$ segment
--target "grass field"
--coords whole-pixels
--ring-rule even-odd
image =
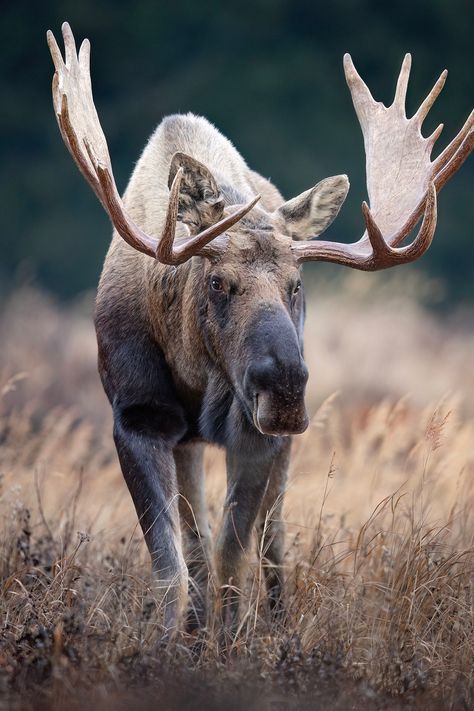
[[[437,322],[419,303],[430,296],[430,285],[420,285],[416,276],[396,282],[353,275],[334,289],[325,284],[309,295],[306,355],[311,374],[308,397],[312,420],[309,430],[295,440],[284,517],[287,525],[286,588],[287,614],[282,625],[270,625],[262,590],[263,550],[249,552],[241,631],[230,656],[220,652],[217,621],[199,643],[183,634],[169,644],[160,640],[159,616],[150,589],[148,558],[113,448],[110,413],[96,373],[90,298],[62,309],[41,293],[23,289],[5,305],[0,321],[0,625],[0,708],[29,709],[129,708],[324,709],[472,708],[474,687],[473,495],[474,491],[474,337],[469,314],[453,314]],[[209,448],[206,459],[207,484],[213,531],[218,527],[225,484],[223,453]]]

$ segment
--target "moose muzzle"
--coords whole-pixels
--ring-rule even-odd
[[[302,357],[299,340],[295,327],[288,314],[283,308],[264,310],[255,321],[246,340],[247,352],[247,366],[244,378],[244,388],[249,406],[251,407],[254,425],[262,434],[277,436],[304,433],[309,423],[304,401],[305,388],[308,377],[308,371]]]

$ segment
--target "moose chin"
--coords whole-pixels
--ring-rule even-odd
[[[271,182],[249,168],[232,144],[206,119],[189,114],[169,116],[158,125],[138,161],[122,199],[115,184],[110,155],[93,101],[89,68],[90,43],[85,39],[78,52],[68,23],[63,24],[65,59],[50,31],[47,39],[54,63],[53,102],[60,131],[72,157],[111,219],[114,231],[99,283],[95,321],[102,383],[114,414],[114,438],[123,474],[131,494],[150,554],[157,595],[162,596],[163,624],[168,631],[179,627],[184,614],[188,630],[207,625],[209,578],[214,575],[222,594],[224,628],[232,634],[238,627],[243,558],[255,526],[268,562],[264,567],[270,610],[278,616],[284,607],[283,582],[284,531],[282,513],[292,437],[309,427],[304,398],[308,373],[303,358],[304,297],[300,270],[305,261],[326,261],[361,270],[373,271],[412,262],[428,249],[436,232],[437,194],[474,148],[473,113],[452,142],[432,161],[430,155],[443,126],[426,138],[421,135],[422,123],[444,84],[445,71],[412,118],[405,117],[405,99],[412,58],[405,56],[391,106],[375,101],[347,54],[344,58],[345,75],[364,137],[369,203],[361,205],[365,227],[361,239],[348,244],[317,239],[336,217],[350,187],[345,174],[326,178],[287,202]],[[222,525],[214,544],[211,539],[204,490],[203,451],[207,442],[226,448],[227,488]],[[421,219],[419,231],[408,245],[401,244]]]

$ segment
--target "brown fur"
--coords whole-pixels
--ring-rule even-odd
[[[154,573],[165,592],[165,626],[175,627],[184,603],[189,569],[192,578],[189,626],[206,624],[206,579],[211,568],[210,541],[203,494],[202,441],[212,441],[227,448],[228,488],[224,518],[217,546],[217,570],[221,584],[239,585],[242,551],[247,545],[257,516],[262,527],[268,511],[280,512],[291,440],[283,435],[304,430],[307,423],[303,397],[307,374],[302,358],[303,296],[299,289],[300,271],[290,248],[292,237],[306,238],[315,223],[325,224],[336,215],[348,188],[345,183],[321,184],[287,204],[272,183],[249,169],[231,143],[203,118],[190,115],[166,117],[150,139],[134,170],[123,201],[132,218],[146,233],[159,236],[164,225],[170,183],[179,167],[184,168],[176,240],[217,221],[225,207],[250,201],[258,191],[262,196],[259,205],[216,242],[223,247],[214,259],[195,257],[176,268],[161,264],[127,245],[115,232],[106,260],[97,295],[96,325],[99,347],[99,370],[114,411],[116,448],[151,552]],[[280,596],[283,535],[280,521],[270,522],[264,527],[271,569],[268,579],[270,595],[276,610]],[[252,378],[264,383],[251,403],[245,389]],[[229,623],[235,627],[238,612],[237,601],[231,597],[228,607]],[[220,280],[223,292],[213,291],[214,279]],[[182,545],[188,558],[186,568]],[[184,537],[181,541],[180,516]]]

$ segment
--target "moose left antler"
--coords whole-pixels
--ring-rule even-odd
[[[65,61],[62,56],[52,31],[48,31],[47,40],[55,67],[52,86],[54,108],[62,137],[78,167],[104,207],[117,231],[130,246],[167,264],[180,264],[196,254],[211,255],[213,249],[205,250],[208,243],[227,230],[248,213],[261,197],[256,197],[245,205],[239,206],[236,210],[197,235],[191,236],[179,245],[175,246],[175,235],[179,203],[179,195],[183,172],[178,170],[171,186],[164,228],[160,239],[145,233],[128,215],[116,187],[107,142],[102,129],[93,100],[90,73],[90,44],[88,39],[83,40],[78,54],[72,31],[68,23],[64,23],[62,29],[65,47]]]
[[[399,76],[393,103],[388,107],[374,100],[368,88],[357,72],[350,57],[347,53],[344,58],[345,75],[364,137],[366,160],[367,184],[370,207],[364,201],[362,209],[367,230],[359,241],[349,244],[326,241],[306,241],[292,245],[298,261],[329,261],[362,270],[373,271],[413,261],[423,254],[430,246],[436,228],[437,212],[436,195],[462,164],[474,147],[474,110],[458,134],[437,159],[431,161],[430,157],[433,147],[443,128],[442,123],[428,139],[421,135],[422,124],[434,102],[443,88],[447,74],[446,70],[442,73],[429,94],[413,117],[408,119],[405,112],[405,100],[411,64],[410,53],[405,56]],[[423,212],[423,220],[420,230],[412,243],[406,246],[398,246],[415,226]]]

